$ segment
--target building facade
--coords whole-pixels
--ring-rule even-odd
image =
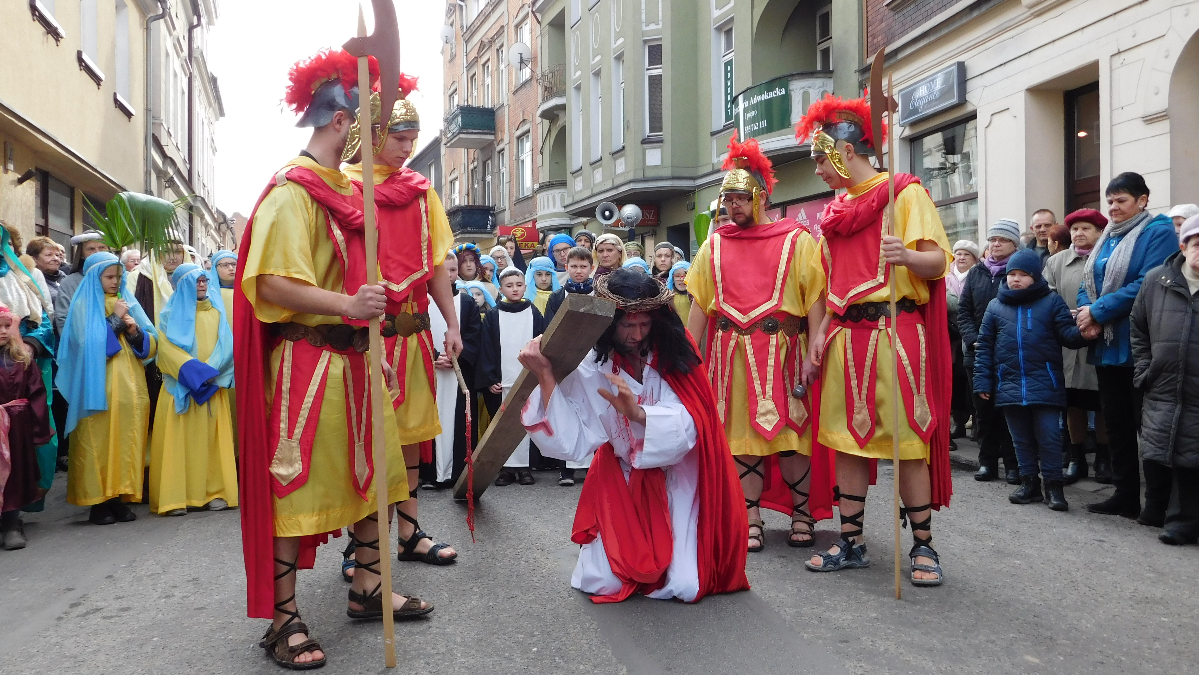
[[[546,91],[539,109],[542,182],[538,185],[539,224],[602,230],[594,214],[599,203],[636,204],[642,207],[643,221],[633,232],[618,231],[648,246],[667,240],[691,254],[698,245],[691,223],[717,196],[727,143],[736,129],[742,138],[756,137],[774,163],[780,181],[772,197],[772,215],[814,219],[833,193],[816,177],[808,146],[797,145],[793,127],[812,101],[827,92],[853,97],[860,90],[864,57],[860,4],[850,0],[810,3],[797,0],[690,0],[684,3],[655,0],[538,0],[532,6],[542,25],[540,50],[543,73],[560,68],[566,78],[562,92]]]
[[[427,143],[422,143],[422,138],[418,138],[417,152],[411,156],[407,163],[409,168],[419,173],[430,181],[435,191],[445,206],[444,188],[441,179],[443,175],[442,162],[442,149],[440,136],[430,131],[425,131],[424,134],[433,138]]]
[[[867,50],[887,47],[887,67],[894,75],[901,108],[896,165],[920,177],[937,204],[949,238],[984,239],[987,224],[1003,217],[1027,223],[1035,210],[1049,208],[1059,217],[1080,207],[1103,208],[1106,182],[1125,170],[1143,174],[1151,190],[1150,209],[1160,213],[1176,203],[1198,203],[1197,28],[1200,8],[1194,0],[960,0],[867,0],[866,9]]]
[[[157,11],[157,3],[138,0],[31,0],[0,3],[0,24],[5,26],[0,56],[0,139],[4,143],[0,176],[0,218],[16,228],[26,240],[46,234],[69,248],[70,237],[82,230],[88,218],[83,201],[102,204],[118,192],[143,190],[145,81],[144,20]]]
[[[486,245],[500,233],[510,233],[514,227],[531,233],[536,231],[537,204],[533,190],[540,177],[537,160],[539,142],[537,116],[541,80],[535,46],[540,38],[540,28],[527,3],[516,0],[468,0],[448,3],[443,52],[446,115],[441,141],[442,153],[441,195],[456,237]],[[526,56],[514,59],[514,52]]]

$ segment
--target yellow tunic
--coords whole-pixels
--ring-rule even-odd
[[[689,317],[691,301],[687,293],[676,290],[673,299],[673,306],[677,314],[686,326]]]
[[[150,507],[152,512],[163,513],[176,509],[204,506],[216,498],[224,499],[231,507],[238,504],[237,472],[234,449],[234,431],[228,398],[229,390],[221,388],[203,406],[193,402],[182,415],[176,413],[174,396],[164,389],[158,398],[150,454]],[[207,299],[197,303],[196,324],[197,358],[207,361],[216,344],[220,314]],[[167,339],[161,339],[156,363],[164,374],[177,378],[181,366],[193,357]]]
[[[819,442],[840,452],[866,457],[892,459],[892,413],[891,381],[895,357],[886,331],[880,332],[875,361],[876,382],[874,408],[875,432],[865,448],[861,449],[847,427],[845,357],[846,331],[831,329],[823,361],[821,410]],[[945,253],[947,271],[953,259],[943,226],[932,202],[919,184],[913,184],[901,191],[896,197],[896,220],[895,235],[903,240],[907,248],[916,250],[916,242],[923,240],[935,242]],[[929,448],[909,425],[904,403],[899,401],[900,437],[899,449],[901,459],[928,459]],[[910,274],[907,268],[899,267],[895,269],[897,299],[910,298],[923,305],[929,301],[929,286],[927,282]],[[887,179],[887,174],[883,173],[848,190],[852,199]],[[888,286],[884,286],[857,302],[888,302],[890,293]],[[918,354],[907,354],[915,371],[922,357]]]
[[[150,406],[144,367],[122,334],[119,338],[122,350],[107,360],[106,377],[108,410],[81,419],[69,436],[70,440],[67,501],[78,506],[91,506],[118,497],[127,502],[140,502],[142,497],[144,468]],[[105,314],[111,314],[117,300],[114,294],[105,297]],[[149,357],[156,353],[157,341],[149,335]]]
[[[738,339],[730,368],[730,385],[724,396],[728,399],[725,428],[731,451],[735,455],[767,456],[785,451],[796,451],[811,456],[811,426],[801,436],[786,425],[769,442],[752,426],[749,415],[747,367],[744,343]],[[794,253],[783,293],[780,311],[804,318],[819,300],[826,285],[815,243],[810,235],[802,233],[795,237]],[[694,303],[711,318],[719,315],[712,270],[710,238],[701,245],[687,274],[686,285]],[[789,358],[787,343],[783,342],[776,362],[781,369]],[[801,349],[805,348],[806,335],[800,334]]]
[[[260,275],[277,275],[338,293],[343,293],[343,271],[337,259],[323,211],[300,185],[290,182],[273,189],[258,207],[241,286],[261,322],[294,322],[309,326],[343,323],[341,317],[295,312],[257,297],[256,278]],[[373,485],[364,501],[354,489],[352,469],[349,462],[343,360],[335,356],[329,363],[307,483],[283,498],[273,497],[276,536],[296,536],[329,532],[356,522],[376,510]],[[394,425],[385,425],[388,462],[389,501],[407,500],[409,492],[401,445]],[[336,170],[326,168],[304,157],[298,157],[288,164],[309,167],[332,188],[346,195],[351,192],[350,180]],[[268,397],[273,396],[285,345],[281,343],[271,354],[271,380],[264,384]]]
[[[222,286],[220,289],[226,312],[226,319],[232,330],[233,324],[233,314],[234,292],[234,288],[227,288]]]
[[[433,439],[441,433],[436,401],[429,383],[429,376],[420,349],[420,339],[429,340],[429,335],[416,334],[407,338],[404,391],[404,400],[395,411],[395,416],[401,443],[406,446]],[[432,254],[431,264],[436,267],[443,263],[447,252],[454,244],[454,237],[442,204],[435,190],[431,188],[426,191],[426,198]],[[377,186],[399,169],[386,165],[375,165],[373,175]],[[344,173],[352,179],[362,182],[362,165],[353,165],[345,168]],[[399,372],[398,360],[402,351],[398,340],[391,365]],[[407,303],[402,311],[417,312],[416,304]],[[432,345],[433,349],[442,350],[442,345]]]
[[[533,299],[532,304],[545,316],[546,308],[549,299],[554,292],[550,290],[537,289],[535,298]]]

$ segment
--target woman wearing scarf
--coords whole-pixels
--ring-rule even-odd
[[[625,252],[622,240],[613,233],[604,233],[597,238],[594,253],[596,267],[594,278],[600,277],[622,267],[625,261]]]
[[[498,272],[498,267],[496,259],[489,255],[480,255],[480,268],[479,281],[496,286],[496,279]]]
[[[232,314],[234,283],[236,273],[237,255],[231,251],[225,250],[220,250],[212,255],[212,269],[207,271],[210,289],[220,289],[219,294],[226,310],[225,314],[228,322],[232,326]]]
[[[546,247],[547,255],[552,261],[558,280],[559,287],[566,281],[567,275],[566,271],[567,255],[570,249],[576,245],[574,239],[571,235],[564,233],[558,233],[549,239]]]
[[[547,304],[551,295],[562,287],[562,283],[556,269],[555,265],[550,258],[542,256],[535,258],[529,262],[525,275],[526,288],[524,297],[533,303],[540,313],[545,314]],[[539,272],[543,273],[540,284],[538,276]]]
[[[1088,422],[1087,415],[1089,411],[1100,412],[1100,401],[1095,368],[1087,363],[1087,349],[1072,349],[1064,347],[1062,352],[1067,403],[1066,422],[1070,446],[1068,456],[1063,459],[1069,462],[1064,473],[1064,484],[1070,484],[1088,476],[1088,467],[1084,451]],[[1082,209],[1067,215],[1063,224],[1069,229],[1072,245],[1046,259],[1043,274],[1050,288],[1060,295],[1074,315],[1078,307],[1078,291],[1082,283],[1088,257],[1108,222],[1103,214],[1093,209]],[[1097,414],[1096,419],[1096,458],[1093,466],[1097,482],[1112,483],[1112,474],[1108,454],[1108,437],[1103,415]]]
[[[188,507],[220,510],[237,505],[237,477],[231,409],[226,392],[234,385],[233,338],[223,298],[211,289],[210,278],[197,264],[184,263],[172,274],[175,292],[161,313],[158,326],[160,338],[157,362],[163,377],[166,394],[159,397],[150,447],[150,508],[152,512],[170,516],[185,515]]]
[[[953,354],[952,369],[953,390],[951,400],[952,427],[951,439],[965,437],[965,425],[974,410],[971,376],[964,366],[963,345],[962,336],[957,322],[959,298],[966,278],[969,272],[979,261],[979,246],[970,240],[958,240],[953,247],[954,260],[945,276],[947,293],[948,321],[951,349]],[[952,439],[951,449],[956,451],[957,447]]]
[[[674,291],[673,305],[674,309],[686,326],[690,312],[691,302],[686,286],[686,276],[691,264],[686,261],[679,261],[672,265],[669,271],[667,286]]]
[[[498,274],[512,264],[511,260],[507,251],[503,246],[495,246],[490,250],[488,255],[495,261],[495,274]]]
[[[106,251],[90,254],[83,266],[83,279],[73,297],[61,337],[56,384],[69,405],[65,431],[70,437],[67,502],[80,506],[92,506],[89,521],[99,525],[133,521],[137,518],[124,502],[141,501],[150,405],[143,360],[156,356],[158,333],[138,302],[124,287],[124,270],[115,255]]]
[[[1008,258],[1021,247],[1020,226],[1014,219],[999,219],[988,230],[987,253],[981,261],[971,268],[963,282],[959,298],[957,321],[965,350],[964,367],[967,373],[973,373],[976,343],[987,306],[1004,285]],[[1015,485],[1020,482],[1018,465],[1010,434],[1002,411],[997,410],[991,401],[976,395],[974,401],[980,467],[974,479],[981,481],[991,481],[997,476],[999,460],[1003,458],[1006,472],[1005,477],[1008,483]]]
[[[1171,219],[1164,215],[1152,216],[1146,209],[1150,191],[1140,174],[1126,172],[1115,177],[1105,188],[1111,222],[1099,237],[1087,261],[1078,298],[1077,324],[1086,338],[1101,338],[1088,347],[1088,363],[1096,367],[1102,413],[1107,426],[1115,491],[1107,500],[1087,506],[1092,513],[1137,517],[1142,524],[1162,527],[1163,511],[1142,512],[1139,494],[1140,483],[1137,434],[1141,416],[1141,394],[1133,385],[1134,363],[1131,351],[1129,315],[1147,272],[1160,265],[1178,249],[1178,241]],[[1146,465],[1147,503],[1164,487],[1162,467]],[[1165,475],[1167,494],[1170,488],[1169,470]]]
[[[649,264],[641,257],[634,256],[629,258],[622,264],[622,268],[633,268],[640,269],[648,275],[651,273]]]
[[[653,253],[653,276],[669,287],[672,285],[669,281],[669,276],[671,268],[675,261],[675,247],[668,242],[660,242],[655,247]]]

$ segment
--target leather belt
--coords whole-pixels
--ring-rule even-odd
[[[882,318],[891,316],[888,302],[870,302],[851,305],[847,308],[844,314],[836,315],[836,319],[843,322],[854,323],[864,321],[875,322]],[[897,301],[897,310],[902,313],[913,313],[917,311],[918,305],[915,300],[905,298]]]
[[[273,331],[283,339],[293,342],[305,341],[317,348],[329,347],[338,351],[354,351],[360,353],[366,352],[369,347],[368,328],[342,324],[325,324],[317,326],[307,326],[296,323],[273,323]]]
[[[407,313],[403,312],[395,315],[387,314],[381,323],[381,333],[383,337],[388,338],[396,336],[407,338],[418,333],[430,330],[431,326],[429,314],[425,312],[417,313]]]
[[[742,336],[747,336],[759,331],[769,335],[777,334],[781,331],[788,337],[794,337],[807,329],[807,318],[788,315],[781,319],[774,316],[768,316],[744,328],[739,326],[726,316],[719,317],[717,321],[717,329],[723,332],[733,331]]]

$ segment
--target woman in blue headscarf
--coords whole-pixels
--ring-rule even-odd
[[[227,250],[219,250],[211,256],[212,269],[206,272],[210,279],[209,284],[210,289],[219,288],[220,293],[213,293],[214,298],[219,295],[224,304],[226,319],[232,327],[232,317],[234,281],[236,274],[237,257],[234,252]]]
[[[635,256],[629,258],[623,263],[622,267],[627,268],[637,268],[650,275],[650,266],[643,258]]]
[[[237,505],[237,479],[232,418],[227,393],[234,383],[233,335],[226,317],[227,311],[219,293],[211,293],[211,277],[197,265],[184,263],[172,275],[175,292],[160,315],[159,324],[160,341],[157,361],[168,396],[159,396],[151,442],[150,469],[150,509],[162,515],[185,515],[187,507],[204,507],[210,510],[220,510]]]
[[[670,269],[667,281],[668,285],[675,293],[673,300],[673,307],[686,326],[687,323],[691,302],[686,289],[686,276],[691,264],[686,261],[678,261]]]
[[[126,290],[123,267],[113,253],[101,252],[91,254],[83,264],[83,278],[74,294],[62,332],[58,358],[59,369],[55,382],[69,406],[65,429],[70,438],[67,502],[80,506],[91,506],[90,522],[101,525],[137,519],[125,502],[140,502],[143,490],[143,472],[150,406],[143,361],[156,356],[158,333],[137,300]]]
[[[562,286],[554,264],[549,257],[541,256],[530,261],[525,273],[526,288],[525,299],[530,300],[544,315],[547,304],[551,295]]]

